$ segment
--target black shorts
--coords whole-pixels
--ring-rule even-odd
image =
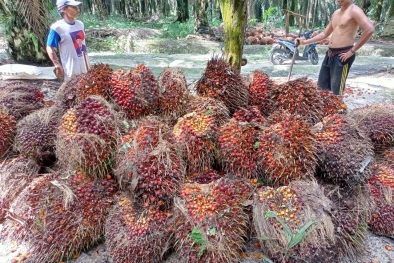
[[[321,67],[318,79],[318,85],[320,89],[332,91],[334,94],[342,96],[349,71],[354,61],[356,56],[354,54],[344,62],[340,61],[339,53],[331,57],[328,56],[328,51],[327,51]]]

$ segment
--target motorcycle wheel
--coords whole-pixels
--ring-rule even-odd
[[[309,58],[310,62],[314,65],[317,65],[319,61],[319,58],[316,50],[314,49],[312,50],[311,50],[309,54]]]
[[[270,58],[271,63],[275,65],[279,65],[283,63],[284,61],[284,59],[280,57],[282,56],[286,53],[285,52],[283,49],[279,48],[274,48],[271,53]]]

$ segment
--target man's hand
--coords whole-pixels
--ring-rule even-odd
[[[352,51],[352,49],[344,53],[340,53],[339,56],[341,62],[344,62],[349,58],[355,54]]]
[[[303,41],[304,43],[304,40],[300,38],[296,38],[294,43],[295,43],[296,46],[303,45],[304,45]]]
[[[57,78],[62,79],[64,79],[64,71],[62,66],[60,65],[56,65],[55,68],[54,72]]]

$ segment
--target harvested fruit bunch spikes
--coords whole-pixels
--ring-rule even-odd
[[[77,98],[78,88],[78,83],[84,76],[84,74],[76,74],[78,75],[74,75],[69,79],[62,84],[56,94],[55,97],[59,104],[59,106],[63,107],[64,109],[68,109],[72,108],[77,105],[78,105],[79,101],[78,96]]]
[[[105,176],[110,168],[108,164],[112,156],[112,151],[115,146],[115,135],[117,132],[117,126],[115,117],[115,113],[111,110],[111,106],[101,97],[90,97],[80,102],[78,106],[70,110],[63,116],[56,142],[56,154],[63,166],[73,169],[81,169],[97,176]]]
[[[261,172],[261,159],[259,156],[259,141],[261,132],[261,128],[253,124],[240,122],[233,118],[228,123],[221,127],[218,138],[220,159],[222,163],[223,168],[226,173],[232,173],[240,177],[247,178],[257,178]]]
[[[81,79],[78,83],[78,87],[77,94],[79,100],[82,100],[88,97],[88,96],[97,95],[104,97],[105,99],[109,99],[109,92],[111,83],[111,79],[113,71],[108,64],[99,63],[92,66],[90,70],[85,74],[83,74]]]
[[[226,123],[227,123],[230,118],[230,114],[229,110],[223,102],[219,100],[212,98],[207,97],[193,96],[187,106],[186,112],[189,113],[194,112],[198,113],[202,113],[211,115],[215,119],[218,126],[220,126]]]
[[[263,124],[265,121],[265,119],[261,114],[260,110],[255,106],[249,106],[245,107],[242,107],[236,110],[233,115],[233,118],[240,122],[255,122],[259,124]]]
[[[31,245],[30,252],[32,262],[58,262],[72,258],[75,254],[90,247],[98,241],[104,233],[105,220],[113,203],[113,199],[117,189],[115,181],[106,179],[102,180],[95,180],[83,173],[77,172],[71,176],[64,174],[53,174],[45,175],[35,179],[14,201],[11,206],[15,216],[22,222],[23,226],[15,222],[7,221],[6,230],[12,234],[8,237],[18,243],[25,242]]]
[[[15,118],[11,115],[7,113],[4,109],[0,109],[0,157],[1,157],[8,152],[8,151],[11,147],[16,133],[16,123]]]
[[[270,104],[268,105],[269,113],[272,113],[280,109],[283,109],[289,112],[290,114],[303,116],[311,125],[315,124],[321,120],[323,112],[323,102],[320,96],[315,84],[310,80],[305,77],[289,81],[282,84],[278,86],[272,88],[271,93],[270,100]]]
[[[249,101],[249,105],[257,106],[261,113],[265,115],[268,115],[267,108],[267,104],[269,103],[270,93],[271,90],[275,84],[270,80],[268,75],[264,72],[257,70],[250,74],[250,78],[252,78],[252,82],[249,86],[249,90],[250,96]]]
[[[373,173],[369,180],[369,184],[372,195],[376,204],[376,208],[369,220],[369,225],[372,230],[375,234],[379,235],[390,236],[388,237],[394,236],[394,199],[393,195],[394,187],[394,170],[382,165],[374,165]]]
[[[105,240],[111,262],[118,263],[122,263],[126,262],[130,263],[151,262],[149,263],[161,262],[164,254],[168,248],[171,232],[171,228],[167,226],[168,221],[171,216],[170,213],[161,211],[156,209],[151,209],[145,210],[140,208],[127,197],[122,196],[112,209],[110,214],[106,221],[105,230]]]
[[[179,255],[181,262],[213,262],[218,263],[235,261],[239,256],[239,252],[243,245],[245,235],[247,227],[247,215],[243,212],[242,203],[245,200],[246,192],[250,193],[251,189],[244,183],[240,181],[227,178],[222,178],[217,181],[207,184],[201,185],[196,183],[184,185],[179,198],[175,198],[175,228],[175,248]]]
[[[212,169],[208,169],[200,173],[196,173],[189,177],[188,180],[189,182],[193,183],[204,184],[208,184],[221,178],[224,176],[223,174],[218,172],[218,171]]]
[[[179,119],[173,130],[173,134],[175,135],[177,141],[182,149],[185,160],[188,165],[187,170],[187,174],[191,174],[201,172],[212,167],[214,160],[216,148],[215,142],[217,130],[218,129],[214,118],[211,114],[191,112],[185,115]]]
[[[240,75],[232,71],[231,66],[222,58],[217,56],[210,59],[206,68],[196,85],[197,94],[201,96],[214,98],[224,102],[225,105],[233,112],[239,107],[245,106],[248,104],[249,94],[248,88],[243,83]]]
[[[14,116],[16,120],[18,120],[26,116],[34,111],[43,107],[44,105],[44,96],[39,87],[22,85],[9,86],[0,90],[0,104],[8,109],[10,114]]]
[[[319,95],[320,95],[323,102],[324,107],[323,108],[323,116],[321,117],[325,117],[332,114],[346,114],[347,112],[347,107],[343,100],[343,96],[335,95],[333,92],[319,89]]]
[[[257,149],[262,162],[262,167],[267,177],[268,181],[275,185],[284,185],[294,180],[313,178],[317,162],[315,155],[315,143],[310,125],[300,117],[293,116],[283,111],[281,117],[282,121],[270,126],[261,132]]]
[[[394,170],[394,147],[392,147],[390,148],[385,150],[382,155],[382,159],[381,162],[385,165],[389,167],[390,169]]]
[[[365,131],[366,134],[368,134],[374,144],[376,151],[381,151],[386,148],[394,145],[394,106],[381,104],[382,105],[365,106],[367,107],[359,108],[354,110],[350,113],[350,117],[356,121],[356,125],[361,129]]]
[[[166,116],[171,115],[178,117],[185,114],[185,110],[189,95],[188,93],[186,80],[185,75],[180,69],[172,68],[165,68],[160,74],[158,81],[159,93],[159,108],[160,112]]]
[[[52,106],[52,107],[39,110],[27,116],[18,123],[17,128],[17,133],[14,146],[15,150],[37,162],[37,164],[41,165],[49,158],[54,157],[55,140],[61,112],[58,107]]]
[[[344,184],[351,187],[358,184],[364,184],[369,178],[374,160],[374,155],[372,143],[368,137],[355,127],[354,123],[343,115],[335,114],[323,118],[322,123],[323,125],[321,130],[315,133],[315,137],[317,142],[317,150],[319,170],[322,177],[335,184]]]
[[[286,186],[277,188],[265,187],[259,188],[255,195],[255,204],[253,207],[253,220],[258,239],[269,238],[268,240],[260,241],[261,249],[272,258],[280,262],[289,258],[282,258],[285,256],[284,252],[292,255],[304,261],[309,261],[316,253],[320,253],[333,242],[334,238],[333,225],[328,213],[323,212],[322,208],[330,210],[331,205],[330,200],[324,195],[323,188],[313,181],[295,181]],[[284,222],[294,235],[304,226],[309,222],[314,222],[307,231],[312,231],[302,239],[301,242],[292,248],[288,248],[288,240],[283,226],[278,219],[271,217],[267,217],[267,212],[276,214],[278,218]]]
[[[158,108],[159,92],[157,87],[157,83],[151,71],[147,67],[140,63],[133,71],[116,70],[112,75],[111,82],[111,95],[117,104],[127,113],[129,117],[133,118],[149,114]]]

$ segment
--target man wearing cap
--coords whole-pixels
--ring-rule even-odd
[[[86,45],[85,40],[84,25],[81,21],[76,19],[79,14],[78,6],[80,6],[83,2],[76,1],[58,0],[56,4],[59,13],[63,19],[58,21],[51,25],[47,41],[47,45],[46,49],[49,56],[55,67],[55,73],[58,78],[68,80],[72,75],[86,73],[89,68],[89,60],[87,56]],[[59,50],[61,63],[60,63],[55,51],[55,48]]]

